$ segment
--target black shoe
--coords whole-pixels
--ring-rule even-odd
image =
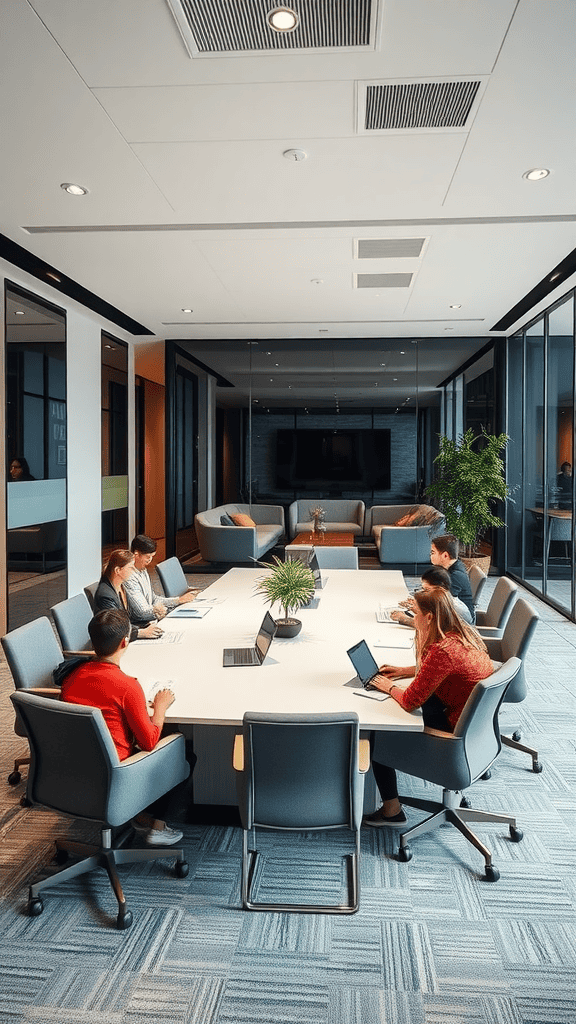
[[[363,819],[363,824],[374,827],[381,827],[391,825],[397,825],[406,823],[407,819],[403,809],[397,815],[385,817],[381,808],[369,815],[366,815]]]

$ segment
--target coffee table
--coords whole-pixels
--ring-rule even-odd
[[[336,547],[353,547],[356,534],[349,532],[334,532],[328,531],[319,533],[319,532],[308,531],[297,534],[295,538],[290,542],[290,546],[295,545]]]

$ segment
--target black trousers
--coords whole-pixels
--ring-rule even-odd
[[[374,776],[382,801],[398,798],[397,778],[395,769],[372,759],[372,767]],[[447,717],[445,707],[434,693],[422,706],[423,717],[425,726],[448,732],[453,731]],[[372,750],[374,743],[374,733],[372,733],[371,742]]]

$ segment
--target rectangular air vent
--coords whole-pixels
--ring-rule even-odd
[[[485,90],[488,77],[477,76],[469,79],[425,81],[366,81],[357,83],[357,129],[360,134],[378,132],[462,132],[470,128]]]
[[[276,52],[302,52],[365,48],[374,49],[376,16],[379,0],[297,0],[293,7],[299,17],[296,27],[290,31],[276,31],[269,25],[268,16],[273,9],[286,5],[265,0],[167,0],[191,57],[233,54],[258,54]]]
[[[357,259],[399,258],[420,257],[426,238],[396,238],[388,239],[370,238],[357,240]]]
[[[356,288],[373,288],[377,289],[392,288],[409,288],[412,282],[413,274],[409,273],[369,274],[356,274]]]

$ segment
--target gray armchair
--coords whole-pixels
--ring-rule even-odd
[[[36,917],[44,911],[40,894],[43,890],[102,866],[106,870],[118,903],[117,928],[126,930],[132,922],[116,869],[117,865],[177,856],[175,873],[181,878],[187,875],[188,869],[182,848],[162,847],[139,849],[121,849],[122,842],[132,833],[130,829],[112,846],[111,829],[127,822],[151,803],[188,777],[190,768],[185,758],[184,736],[177,734],[167,736],[150,752],[139,752],[121,762],[100,709],[65,703],[20,691],[10,696],[28,736],[31,750],[31,765],[28,778],[27,797],[31,803],[45,806],[59,813],[99,823],[101,830],[101,845],[96,846],[64,840],[56,842],[57,859],[62,865],[70,855],[82,858],[51,876],[32,884],[29,891],[28,913]]]
[[[234,752],[239,808],[243,830],[242,879],[243,909],[309,913],[355,914],[359,905],[359,879],[360,837],[365,773],[369,766],[369,741],[359,741],[359,722],[357,714],[288,715],[245,713],[243,720],[243,734],[236,737]],[[257,828],[304,831],[346,828],[355,833],[355,853],[349,857],[348,903],[333,905],[254,902],[251,891],[258,855],[257,849],[248,849],[249,832]]]
[[[497,881],[500,876],[497,868],[493,865],[491,852],[468,827],[467,822],[499,822],[509,825],[510,841],[519,842],[524,834],[517,829],[515,817],[469,808],[467,799],[460,807],[461,792],[485,773],[501,751],[501,741],[498,714],[501,702],[520,669],[521,663],[518,658],[511,658],[488,678],[476,684],[452,733],[426,728],[422,733],[393,731],[376,734],[374,758],[402,772],[441,786],[443,791],[441,802],[406,796],[399,797],[403,804],[430,812],[428,818],[401,834],[398,860],[409,861],[412,856],[408,841],[445,823],[452,823],[483,856],[485,861],[485,881]]]
[[[374,506],[366,513],[366,535],[372,535],[376,544],[380,562],[384,565],[410,563],[430,563],[430,544],[433,537],[443,533],[445,529],[445,521],[443,516],[429,505],[391,505],[389,506]],[[434,521],[425,525],[411,526],[397,526],[396,524],[401,517],[419,512],[423,515],[435,516]]]
[[[518,595],[518,587],[506,577],[501,577],[495,587],[486,610],[476,609],[476,627],[484,638],[491,637],[500,639]]]
[[[207,562],[238,563],[249,563],[259,559],[269,550],[275,546],[284,534],[285,526],[283,506],[250,504],[230,504],[217,507],[198,513],[195,517],[195,530],[202,558]],[[248,526],[224,525],[223,521],[237,513],[248,514],[256,525]]]

